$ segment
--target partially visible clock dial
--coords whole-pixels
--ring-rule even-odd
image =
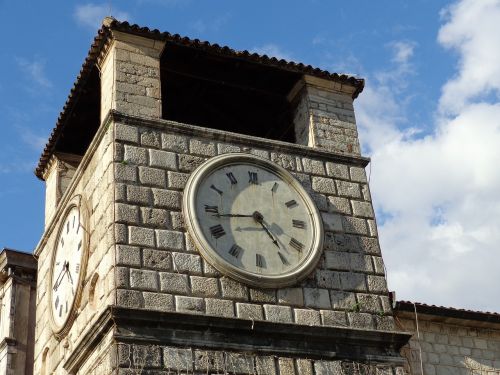
[[[52,259],[50,281],[51,295],[50,306],[53,328],[56,333],[62,333],[70,324],[74,318],[77,303],[79,302],[85,270],[87,251],[87,237],[84,216],[78,206],[73,204],[66,211],[60,223],[58,234]]]
[[[221,272],[240,281],[262,288],[279,287],[293,284],[306,276],[315,266],[321,254],[323,238],[323,230],[320,215],[312,200],[297,180],[281,167],[262,158],[247,154],[238,153],[222,155],[211,159],[194,171],[186,186],[184,198],[184,211],[188,229],[202,255],[216,268]]]

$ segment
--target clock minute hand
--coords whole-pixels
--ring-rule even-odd
[[[278,242],[274,236],[264,223],[263,220],[264,219],[262,214],[261,214],[257,211],[255,211],[253,215],[252,215],[257,222],[261,225],[267,234],[272,240],[273,244],[279,248],[280,248]]]

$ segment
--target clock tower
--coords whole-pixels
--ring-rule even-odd
[[[403,370],[399,350],[410,336],[395,329],[365,168],[370,160],[361,156],[352,101],[363,91],[364,80],[266,56],[265,57],[105,18],[39,162],[36,175],[46,182],[46,228],[37,248],[38,268],[35,370],[37,374],[221,374],[311,375],[365,373],[397,374]]]

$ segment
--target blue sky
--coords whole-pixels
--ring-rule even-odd
[[[497,167],[500,161],[500,43],[500,0],[327,1],[323,0],[269,1],[124,0],[111,2],[111,13],[117,18],[161,30],[305,63],[335,72],[346,72],[366,79],[366,88],[355,103],[357,117],[364,154],[373,158],[369,172],[379,225],[379,232],[391,290],[396,290],[398,298],[464,308],[500,311],[499,285],[500,241],[500,174]],[[38,158],[78,73],[102,18],[109,13],[110,2],[60,1],[41,2],[0,0],[2,47],[0,51],[0,124],[3,135],[0,139],[0,245],[27,251],[34,249],[43,230],[44,186],[32,173]]]

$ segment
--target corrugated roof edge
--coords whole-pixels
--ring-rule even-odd
[[[414,313],[416,307],[416,309],[418,314],[425,314],[458,319],[471,320],[493,323],[500,323],[500,313],[478,311],[448,307],[427,304],[408,301],[397,301],[395,311],[408,312]]]
[[[278,68],[306,74],[354,86],[356,89],[352,96],[354,100],[363,90],[365,83],[364,79],[342,74],[333,73],[300,63],[291,62],[247,51],[237,51],[228,47],[182,36],[144,27],[126,22],[122,22],[108,17],[104,19],[102,27],[98,31],[71,91],[51,133],[34,172],[39,179],[43,181],[43,173],[52,154],[56,143],[61,134],[68,119],[89,76],[103,47],[106,43],[112,30],[120,31],[197,48],[217,54],[271,66]]]

